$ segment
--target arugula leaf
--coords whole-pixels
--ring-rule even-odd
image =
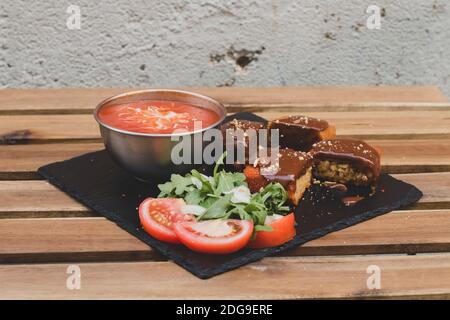
[[[208,208],[212,206],[217,200],[219,198],[215,197],[208,196],[206,197],[198,204],[206,208]]]
[[[256,225],[254,228],[255,231],[269,231],[269,232],[273,230],[271,226],[265,225]]]
[[[214,179],[210,179],[210,178],[204,175],[197,171],[198,170],[193,169],[191,172],[192,177],[194,177],[199,180],[202,184],[201,190],[205,193],[212,193],[214,192],[215,184]]]
[[[180,175],[176,174],[172,174],[171,179],[171,180],[175,186],[175,191],[174,191],[176,195],[182,195],[186,190],[187,186],[191,185],[193,184],[191,178],[188,176],[184,177]]]
[[[203,184],[201,180],[194,176],[192,176],[190,177],[193,185],[198,189],[202,189]]]
[[[270,215],[274,214],[278,214],[289,211],[289,207],[284,206],[288,198],[288,193],[280,183],[269,183],[260,193],[264,203],[267,208]]]
[[[226,158],[227,154],[226,150],[219,158],[216,162],[213,172],[213,177],[216,177],[219,167],[224,164],[224,159]]]
[[[230,214],[231,213],[238,217],[239,219],[244,220],[249,220],[253,221],[253,217],[250,213],[250,211],[246,209],[245,204],[232,204],[232,209],[230,210]]]
[[[186,194],[186,195],[184,198],[186,204],[199,205],[204,198],[200,190],[196,189],[195,189]]]
[[[264,209],[260,210],[256,210],[252,211],[252,217],[255,225],[264,225],[267,214],[267,211]]]
[[[227,195],[226,195],[221,198],[217,199],[198,219],[199,220],[220,219],[224,218],[227,214],[227,210],[230,205],[231,194]]]
[[[232,175],[234,181],[239,185],[236,186],[242,185],[240,184],[247,185],[246,181],[246,177],[243,173],[239,172],[234,172],[236,173],[228,173]]]
[[[171,181],[169,181],[162,184],[158,184],[158,188],[159,188],[161,192],[159,195],[159,197],[163,197],[165,195],[170,195],[171,193],[175,188],[175,187]]]
[[[218,176],[217,183],[217,187],[215,190],[214,194],[218,195],[227,193],[227,192],[231,191],[234,187],[234,181],[232,176],[223,171],[222,171],[216,175]]]
[[[219,171],[220,166],[224,163],[226,152],[217,161],[214,169],[213,176],[209,177],[194,169],[189,173],[184,176],[176,174],[171,174],[171,180],[158,186],[161,192],[158,197],[168,197],[183,198],[188,205],[200,205],[207,210],[196,219],[201,220],[235,218],[245,220],[253,220],[255,227],[255,232],[260,231],[271,231],[271,227],[264,225],[266,217],[275,214],[286,214],[290,209],[285,204],[288,198],[288,194],[282,185],[278,183],[270,183],[259,192],[251,195],[250,202],[239,203],[231,202],[233,195],[232,189],[242,186],[247,187],[246,178],[244,174],[240,172],[227,172],[224,170]]]

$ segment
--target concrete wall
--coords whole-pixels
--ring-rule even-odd
[[[120,86],[162,87],[177,86],[280,86],[306,84],[437,84],[450,96],[450,0],[390,0],[333,0],[321,1],[307,0],[221,1],[217,0],[201,1],[163,0],[157,1],[107,0],[42,0],[36,1],[0,0],[0,87],[75,87]],[[382,15],[381,30],[370,30],[366,27],[367,7],[372,4],[380,6]],[[81,29],[69,30],[65,24],[69,15],[66,10],[71,3],[81,8]]]

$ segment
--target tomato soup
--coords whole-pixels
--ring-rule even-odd
[[[176,131],[181,131],[190,132],[194,131],[194,122],[196,126],[195,129],[208,127],[219,121],[219,115],[215,112],[211,110],[197,106],[181,102],[169,101],[146,100],[122,104],[112,105],[101,108],[97,114],[101,122],[115,128],[138,133],[161,134],[170,134]]]

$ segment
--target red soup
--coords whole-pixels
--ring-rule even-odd
[[[180,102],[170,101],[166,101],[146,100],[123,104],[113,105],[101,108],[98,114],[100,121],[107,125],[115,128],[133,132],[155,134],[170,134],[175,131],[183,131],[190,132],[194,130],[194,123],[196,124],[195,129],[208,127],[219,121],[219,115],[213,111],[201,107]]]

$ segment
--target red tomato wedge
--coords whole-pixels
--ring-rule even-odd
[[[175,224],[174,230],[181,243],[192,250],[198,252],[212,254],[228,254],[239,250],[247,245],[251,237],[253,230],[253,221],[229,219],[225,220],[218,219],[196,222],[180,222]]]
[[[139,205],[139,215],[140,221],[145,231],[158,240],[171,243],[180,243],[173,229],[176,222],[183,221],[188,221],[193,219],[193,215],[186,215],[181,212],[181,208],[184,204],[183,199],[169,198],[147,198]]]
[[[265,248],[278,246],[283,244],[287,242],[292,239],[296,235],[295,222],[295,217],[293,212],[287,215],[280,218],[267,223],[268,226],[272,227],[272,231],[258,231],[254,240],[249,243],[249,247],[256,249],[261,248]]]

